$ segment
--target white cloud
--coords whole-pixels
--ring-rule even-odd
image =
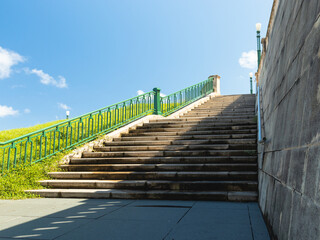
[[[16,110],[15,110],[11,107],[6,106],[4,105],[0,105],[0,118],[8,116],[18,115],[16,114],[20,113]]]
[[[37,75],[40,79],[40,82],[45,85],[51,85],[55,86],[59,88],[67,88],[67,86],[66,79],[62,76],[58,76],[58,80],[54,79],[53,77],[46,73],[42,70],[34,69],[31,70],[27,68],[25,69],[26,73],[33,74]]]
[[[163,93],[160,93],[161,98],[162,97],[165,97],[167,95]]]
[[[26,108],[25,110],[24,108],[24,113],[28,114],[32,111],[30,109]]]
[[[1,47],[0,48],[0,79],[9,78],[12,71],[12,67],[20,62],[24,62],[25,61],[24,57],[13,51],[8,50]]]
[[[66,110],[70,110],[72,108],[63,103],[58,103],[59,108]]]
[[[137,95],[140,95],[146,93],[142,90],[138,90],[137,93]]]
[[[244,68],[253,69],[257,68],[257,52],[254,50],[252,50],[248,52],[243,52],[239,60],[239,62],[240,66]]]

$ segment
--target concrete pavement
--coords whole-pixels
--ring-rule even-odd
[[[269,236],[257,203],[212,202],[198,201],[175,201],[153,200],[127,200],[105,199],[29,199],[25,200],[0,200],[0,240],[7,239],[50,239],[65,240],[75,239],[79,240],[84,239],[137,240],[162,240],[194,240],[199,239],[204,240],[208,239],[267,240]]]

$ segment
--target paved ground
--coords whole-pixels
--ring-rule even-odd
[[[21,238],[32,239],[48,239],[67,240],[74,239],[79,240],[83,239],[138,240],[174,240],[201,240],[212,239],[262,240],[270,239],[257,203],[206,202],[200,201],[171,201],[149,200],[121,200],[105,199],[101,200],[75,199],[29,199],[27,200],[0,200],[0,240]]]

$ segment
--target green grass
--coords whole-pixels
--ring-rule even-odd
[[[0,142],[3,142],[16,138],[32,132],[45,128],[64,121],[66,120],[56,120],[58,121],[47,122],[49,123],[40,124],[30,127],[13,129],[9,130],[0,131]]]
[[[67,152],[65,153],[60,153],[50,158],[44,160],[36,164],[28,165],[19,165],[13,170],[0,177],[0,199],[16,199],[33,198],[37,197],[36,195],[24,192],[24,190],[39,189],[43,188],[38,181],[46,179],[50,179],[47,173],[54,171],[61,171],[58,167],[59,160],[64,156]]]
[[[36,164],[28,165],[30,164],[20,164],[13,170],[9,172],[5,172],[0,178],[0,199],[16,199],[33,198],[38,196],[29,193],[25,193],[24,190],[33,189],[37,189],[44,188],[39,184],[38,180],[50,179],[47,173],[53,171],[61,171],[58,167],[58,162],[68,152],[63,153],[59,153],[56,155]],[[43,124],[39,124],[31,127],[14,129],[8,130],[0,131],[0,142],[4,142],[18,137],[27,134],[50,126],[59,123],[65,120],[59,120],[57,121],[50,122]]]

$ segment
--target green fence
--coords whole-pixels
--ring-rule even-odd
[[[161,113],[164,117],[179,109],[191,103],[192,102],[196,101],[196,100],[205,96],[213,91],[213,83],[212,79],[210,79],[184,89],[164,97],[160,97]]]
[[[91,141],[99,136],[112,131],[146,115],[155,114],[160,114],[166,116],[173,112],[210,93],[213,92],[213,82],[211,78],[190,87],[164,97],[160,97],[160,88],[155,90],[121,102],[60,123],[31,133],[2,143],[0,143],[0,165],[1,173],[14,168],[19,164],[26,163],[30,164],[38,162],[65,150],[71,149],[81,144]]]

